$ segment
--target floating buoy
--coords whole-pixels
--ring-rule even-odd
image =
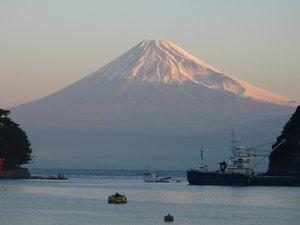
[[[127,203],[127,197],[124,195],[122,195],[118,193],[115,194],[108,197],[108,203],[118,204],[122,204]]]
[[[171,215],[169,214],[164,217],[164,222],[173,222],[174,221],[174,217]]]

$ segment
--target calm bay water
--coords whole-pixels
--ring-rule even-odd
[[[0,180],[0,225],[94,225],[98,224],[109,225],[131,225],[140,224],[149,225],[164,224],[163,217],[170,212],[174,217],[174,225],[178,224],[233,225],[298,225],[300,220],[300,188],[296,187],[231,187],[209,186],[194,186],[188,185],[185,176],[185,172],[164,172],[164,175],[172,175],[176,179],[171,183],[147,183],[143,181],[143,171],[98,171],[64,170],[65,174],[70,180]],[[124,194],[128,197],[128,203],[124,205],[107,204],[107,197],[117,192]],[[54,170],[31,170],[32,175],[57,175],[60,171]]]

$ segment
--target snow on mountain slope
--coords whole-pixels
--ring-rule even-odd
[[[118,83],[122,82],[122,87],[120,87],[119,93],[125,92],[130,86],[141,87],[144,83],[161,84],[177,84],[182,85],[186,82],[191,82],[201,87],[233,93],[243,98],[249,98],[261,102],[273,103],[278,105],[295,106],[297,103],[289,99],[254,86],[231,75],[226,74],[202,61],[169,41],[145,40],[132,48],[122,55],[100,69],[79,81],[74,84],[73,87],[96,86],[100,84],[116,81],[116,79]]]

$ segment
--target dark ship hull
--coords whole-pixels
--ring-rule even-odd
[[[242,174],[234,174],[215,172],[202,172],[195,170],[191,170],[187,171],[187,177],[189,184],[196,185],[216,185],[237,186],[241,186],[250,185],[250,177],[246,175]]]
[[[288,176],[265,176],[261,175],[257,176],[251,176],[243,174],[236,173],[208,172],[203,172],[195,170],[188,170],[187,173],[187,179],[190,185],[212,185],[235,186],[300,186],[300,177]]]

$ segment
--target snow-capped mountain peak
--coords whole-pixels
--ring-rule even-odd
[[[169,41],[148,40],[144,40],[134,47],[119,57],[86,78],[85,80],[93,80],[95,81],[100,79],[109,80],[115,78],[127,80],[139,80],[151,82],[174,83],[172,82],[182,83],[188,80],[194,82],[193,75],[201,75],[221,72],[220,71],[205,63]]]
[[[145,80],[158,82],[169,83],[175,82],[180,83],[189,80],[195,82],[193,78],[194,75],[201,75],[215,73],[221,72],[220,71],[205,63],[179,47],[169,41],[145,40],[138,45],[133,49],[139,51],[139,47],[143,49],[142,53],[143,53],[138,62],[133,69],[131,79],[140,76]]]
[[[108,64],[76,83],[75,86],[96,85],[116,81],[124,84],[119,87],[118,93],[122,93],[132,86],[140,88],[147,83],[157,84],[176,84],[183,85],[187,82],[191,82],[198,86],[219,91],[223,91],[232,93],[244,98],[249,98],[257,101],[273,103],[281,105],[288,105],[293,106],[297,104],[291,100],[254,86],[231,75],[226,74],[211,66],[169,41],[161,40],[144,40]]]

